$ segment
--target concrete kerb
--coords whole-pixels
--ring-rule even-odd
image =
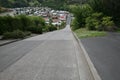
[[[102,80],[96,69],[89,56],[88,55],[88,54],[83,45],[81,41],[74,32],[72,32],[75,38],[79,45],[82,49],[86,59],[88,63],[88,65],[92,74],[94,78],[94,80]]]
[[[15,42],[20,41],[22,39],[18,39],[10,41],[0,44],[0,46],[2,46]]]
[[[7,42],[1,43],[0,42],[0,46],[2,46],[12,43],[19,41],[32,37],[35,37],[33,36],[28,36],[22,39],[14,39]],[[44,34],[46,34],[45,32]],[[36,34],[35,36],[37,36]]]

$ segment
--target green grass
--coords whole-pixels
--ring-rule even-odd
[[[116,32],[120,33],[120,28],[116,30],[118,31]]]
[[[74,31],[76,33],[79,38],[83,38],[94,37],[98,37],[105,36],[107,33],[103,31],[90,31],[84,28],[80,28],[82,29],[78,29]]]

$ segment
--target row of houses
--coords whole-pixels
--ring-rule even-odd
[[[43,18],[47,24],[52,24],[58,26],[62,24],[62,22],[66,22],[67,16],[69,12],[65,11],[55,10],[50,9],[52,8],[44,7],[25,7],[23,8],[14,8],[15,14],[16,15],[21,15],[22,14],[31,16],[35,15],[33,16],[39,16],[43,17]]]
[[[46,23],[52,23],[54,25],[58,26],[62,24],[62,22],[66,22],[68,12],[66,11],[58,11],[52,10],[50,11],[48,16],[43,16],[44,20],[45,18]]]

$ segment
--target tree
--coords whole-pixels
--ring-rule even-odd
[[[96,11],[99,12],[103,12],[105,15],[113,17],[113,19],[118,26],[119,26],[120,22],[120,8],[119,10],[120,6],[119,2],[120,4],[120,0],[89,0],[89,3],[92,8]]]
[[[71,7],[71,13],[72,11],[75,17],[75,21],[73,22],[76,23],[76,27],[75,25],[76,28],[75,29],[82,27],[85,27],[85,19],[89,16],[90,16],[93,11],[91,7],[87,4],[83,4],[85,5],[75,6]]]

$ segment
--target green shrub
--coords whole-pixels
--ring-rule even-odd
[[[14,19],[10,16],[1,16],[0,19],[0,28],[1,34],[2,34],[7,31],[12,31],[12,27],[9,26],[12,26],[11,21]]]
[[[34,24],[34,26],[45,26],[45,20],[43,18],[34,16],[30,16],[32,17],[29,17],[30,21],[31,19]]]
[[[95,23],[94,25],[95,21],[97,24],[97,21],[91,17],[87,17],[89,18],[86,18],[86,25],[85,25],[88,30],[95,30]]]
[[[101,23],[101,19],[103,15],[102,13],[95,13],[91,14],[91,16],[87,17],[85,23],[86,21],[86,25],[85,25],[88,30],[101,30],[101,25],[102,27]]]
[[[102,12],[94,12],[96,13],[92,13],[91,16],[92,17],[96,19],[101,20],[104,16]]]
[[[42,28],[43,32],[49,32],[49,31],[48,27],[50,26],[45,26]]]
[[[72,20],[71,24],[72,30],[75,30],[80,28],[79,25],[79,24],[76,19],[76,18]]]
[[[66,24],[66,22],[62,22],[59,28],[60,29],[61,29],[65,28]]]
[[[0,17],[0,36],[4,31],[4,27],[5,23],[4,22],[4,18],[2,17]]]
[[[86,18],[91,15],[91,14],[93,11],[91,7],[87,4],[83,4],[85,5],[75,6],[71,8],[71,12],[73,13],[75,17],[75,22],[74,20],[75,26],[72,27],[76,27],[73,29],[79,29],[77,28],[85,27],[85,18]]]
[[[114,22],[113,22],[111,17],[104,17],[102,13],[93,13],[92,15],[86,18],[86,26],[88,30],[93,30],[104,31],[102,30],[107,31],[113,31],[114,29]]]
[[[22,15],[18,15],[20,16],[13,16],[15,17],[7,16],[0,16],[0,34],[2,34],[6,32],[11,32],[15,30],[19,30],[18,29],[22,31],[27,31],[28,28],[32,26],[38,27],[45,26],[45,21],[40,17],[28,16]],[[35,30],[35,32],[40,33],[39,31]],[[38,28],[39,30],[41,29],[39,28]]]
[[[95,11],[99,12],[103,12],[104,14],[108,16],[112,16],[113,20],[116,24],[119,28],[120,26],[120,17],[119,19],[120,13],[120,8],[119,10],[120,4],[119,5],[120,1],[120,0],[88,0],[90,5],[94,10]]]
[[[43,32],[41,27],[36,27],[32,26],[34,27],[29,27],[28,30],[29,31],[33,33],[40,34],[44,33]]]
[[[102,20],[102,24],[104,28],[104,30],[109,31],[113,31],[115,29],[114,24],[113,20],[112,22],[112,17],[110,17],[106,16],[108,17],[103,17]]]
[[[25,38],[25,37],[30,35],[32,33],[28,32],[24,32],[19,30],[16,30],[12,32],[5,32],[3,35],[3,39],[12,39]]]
[[[29,31],[25,31],[27,32],[24,32],[26,36],[30,36],[32,33]]]
[[[56,27],[52,25],[51,25],[49,26],[48,27],[49,32],[50,31],[54,31],[57,30],[57,27]]]
[[[15,17],[18,18],[16,17],[20,18],[22,24],[21,25],[21,29],[22,31],[26,31],[29,26],[33,25],[33,23],[31,19],[30,20],[29,16],[24,15],[20,15]]]

